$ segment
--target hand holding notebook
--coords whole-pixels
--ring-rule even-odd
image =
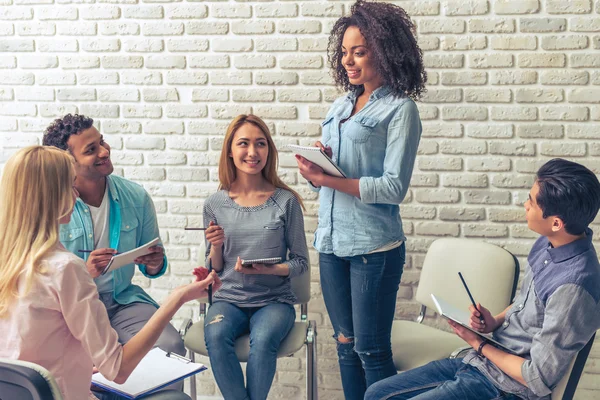
[[[109,263],[107,265],[101,275],[107,274],[106,273],[132,263],[134,263],[137,258],[151,253],[150,247],[157,245],[160,241],[160,238],[157,237],[149,242],[135,249],[113,256]]]
[[[337,177],[346,178],[345,174],[339,167],[321,148],[295,145],[287,145],[294,153],[303,157],[309,161],[321,167],[326,174]]]
[[[455,322],[473,332],[488,342],[501,349],[512,354],[516,354],[515,352],[499,342],[495,340],[492,334],[487,334],[479,332],[471,327],[470,324],[471,315],[469,312],[459,309],[448,303],[442,299],[437,297],[432,293],[431,296],[439,314],[444,317]]]

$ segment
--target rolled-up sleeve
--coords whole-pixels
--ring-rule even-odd
[[[383,176],[379,177],[361,177],[359,181],[360,198],[363,203],[372,204],[397,204],[401,203],[407,192],[413,169],[422,129],[418,110],[415,103],[409,100],[404,102],[395,113],[388,127]]]
[[[122,362],[123,348],[119,342],[117,333],[111,326],[105,306],[99,299],[97,289],[82,260],[81,264],[74,262],[65,265],[57,279],[56,297],[58,297],[63,317],[72,335],[79,340],[99,371],[109,380],[114,380],[118,373]]]
[[[522,375],[528,386],[536,395],[541,397],[550,395],[552,390],[565,374],[571,362],[599,327],[594,323],[588,323],[588,316],[598,314],[598,305],[594,298],[582,287],[574,284],[565,284],[557,289],[548,299],[542,329],[534,336],[530,353],[531,359],[523,363],[521,369]]]
[[[292,278],[300,275],[306,272],[308,267],[308,250],[304,228],[304,221],[301,207],[299,201],[293,196],[287,206],[286,213],[285,238],[289,252],[288,261],[284,262],[288,265],[289,271],[289,277]]]

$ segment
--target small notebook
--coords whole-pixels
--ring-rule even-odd
[[[205,365],[192,362],[188,359],[172,353],[168,353],[158,348],[153,348],[140,362],[124,384],[118,384],[108,380],[100,373],[97,373],[92,376],[92,383],[97,386],[107,391],[112,392],[129,399],[135,399],[156,391],[162,388],[187,377],[193,375],[206,369]]]
[[[135,249],[113,256],[105,268],[101,275],[102,275],[126,265],[130,264],[134,262],[136,258],[152,253],[149,249],[151,247],[158,244],[160,242],[160,238],[157,237],[149,242]]]
[[[430,294],[436,306],[438,313],[442,316],[459,324],[480,336],[495,346],[503,350],[512,354],[516,354],[515,352],[504,345],[495,340],[491,334],[485,334],[477,331],[472,328],[469,323],[471,314],[463,310],[456,308],[442,299],[437,297],[433,294]]]
[[[263,264],[269,265],[276,264],[280,262],[281,262],[281,257],[274,257],[272,258],[268,258],[250,259],[246,260],[242,259],[241,261],[242,265]]]
[[[317,147],[312,147],[295,145],[291,145],[291,144],[286,146],[291,149],[294,153],[299,155],[316,164],[322,168],[324,172],[330,175],[338,177],[346,178],[345,174],[334,161],[325,154],[321,149]]]

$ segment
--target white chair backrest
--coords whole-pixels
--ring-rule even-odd
[[[468,295],[461,282],[457,272],[462,273],[474,299],[490,310],[492,314],[496,314],[504,310],[511,302],[515,283],[518,278],[518,273],[514,257],[507,251],[497,246],[476,240],[464,239],[445,238],[434,241],[427,252],[424,262],[416,295],[416,300],[431,309],[436,310],[431,297],[432,293],[458,308],[467,310],[471,302]]]
[[[297,297],[296,304],[301,304],[308,303],[311,297],[311,271],[310,258],[308,261],[308,268],[306,272],[298,277],[292,279],[291,282],[292,290]]]
[[[581,375],[585,366],[586,361],[593,345],[595,333],[582,350],[580,350],[576,357],[572,360],[566,373],[553,390],[551,396],[551,400],[571,400],[574,395]]]

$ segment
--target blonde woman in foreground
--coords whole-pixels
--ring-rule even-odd
[[[33,146],[21,150],[11,157],[5,166],[0,186],[0,357],[22,360],[40,364],[51,372],[58,384],[65,400],[80,400],[88,397],[93,365],[108,379],[122,384],[155,342],[176,311],[186,302],[207,295],[206,289],[213,282],[217,290],[221,282],[214,272],[205,279],[177,288],[164,300],[163,304],[140,332],[124,345],[119,344],[116,332],[111,328],[106,310],[100,300],[94,283],[81,259],[64,249],[59,240],[59,224],[68,223],[78,193],[74,188],[75,173],[72,158],[67,152],[51,147]]]

